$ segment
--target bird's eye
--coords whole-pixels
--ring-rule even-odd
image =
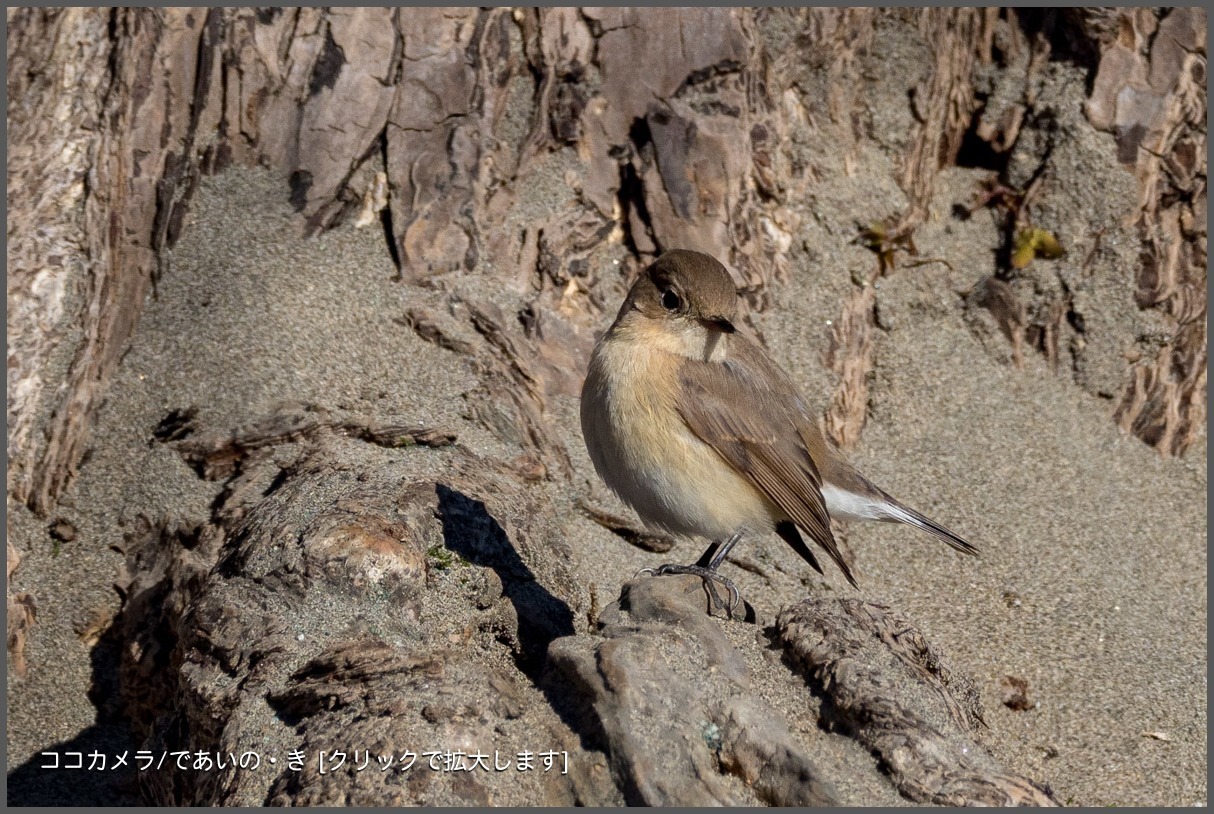
[[[662,306],[669,311],[677,311],[681,305],[681,300],[678,294],[672,290],[668,290],[663,293],[661,301]]]

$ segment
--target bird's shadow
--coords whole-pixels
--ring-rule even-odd
[[[440,483],[437,492],[445,547],[473,564],[492,569],[501,581],[504,594],[512,604],[518,618],[519,668],[533,678],[543,666],[549,643],[555,639],[574,634],[573,613],[567,604],[544,587],[519,555],[508,535],[482,502]]]
[[[141,800],[137,787],[138,762],[135,757],[138,746],[127,724],[99,707],[96,722],[78,733],[75,737],[48,745],[7,774],[7,805],[24,807],[77,806],[97,807],[139,804]],[[117,653],[103,643],[94,647],[92,655],[94,684],[112,685],[118,669]],[[115,767],[121,754],[126,764]]]
[[[518,619],[517,666],[539,686],[549,643],[558,638],[574,634],[573,613],[567,603],[550,593],[521,558],[508,534],[481,501],[440,483],[436,490],[445,548],[473,564],[492,569],[501,581],[504,596],[511,602]],[[50,745],[7,774],[7,803],[16,806],[91,806],[128,805],[139,801],[135,752],[139,747],[126,724],[116,715],[107,714],[101,703],[97,722],[70,739]],[[92,651],[93,685],[90,695],[94,703],[117,692],[119,649],[107,637]],[[88,770],[94,753],[105,754],[109,764],[104,771]],[[113,771],[114,756],[125,753],[128,762],[125,767]],[[68,769],[78,761],[75,753],[80,753],[84,769]],[[45,753],[58,753],[58,768],[47,768],[57,759]]]
[[[607,739],[597,718],[587,707],[581,694],[569,691],[565,680],[548,668],[547,651],[552,641],[575,634],[573,614],[567,603],[555,596],[542,585],[521,558],[504,529],[488,512],[482,502],[439,483],[438,489],[439,503],[446,548],[473,563],[493,569],[501,580],[504,594],[512,604],[518,617],[519,654],[515,657],[518,668],[544,696],[551,709],[578,736],[583,748],[601,751],[607,750]]]

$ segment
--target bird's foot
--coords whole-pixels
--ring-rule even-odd
[[[721,575],[715,570],[705,566],[691,565],[665,564],[654,568],[644,568],[637,572],[638,576],[644,574],[654,576],[690,574],[701,577],[711,600],[712,608],[725,610],[729,619],[733,619],[733,612],[741,600],[740,592],[733,581]],[[716,590],[714,583],[719,583],[728,590],[730,598],[728,603],[723,602]]]

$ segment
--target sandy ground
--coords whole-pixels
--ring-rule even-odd
[[[852,526],[843,533],[862,587],[853,591],[836,571],[814,576],[775,539],[747,540],[737,555],[768,576],[732,568],[740,587],[765,620],[812,589],[890,604],[918,624],[953,668],[977,680],[990,729],[982,736],[1008,768],[1051,784],[1062,801],[1088,805],[1192,805],[1206,801],[1206,439],[1179,460],[1167,460],[1112,425],[1109,402],[1087,394],[1031,353],[1021,371],[1009,366],[1006,341],[977,334],[964,320],[958,294],[990,268],[990,221],[954,222],[938,216],[915,236],[924,255],[947,254],[955,271],[937,265],[902,271],[881,282],[881,320],[868,423],[853,459],[880,486],[974,541],[983,556],[968,560],[906,526]],[[89,636],[118,606],[112,586],[123,558],[115,551],[141,515],[204,518],[219,486],[199,481],[170,449],[148,443],[153,427],[172,409],[194,405],[202,427],[230,427],[265,414],[278,401],[301,401],[457,426],[462,440],[482,455],[506,453],[490,435],[462,418],[463,399],[476,378],[460,358],[424,343],[396,322],[408,293],[393,277],[381,231],[344,226],[315,240],[299,240],[283,187],[265,173],[243,170],[206,180],[192,208],[192,219],[114,383],[81,475],[55,516],[76,525],[77,539],[55,546],[44,524],[17,509],[10,520],[13,539],[25,558],[13,585],[38,597],[39,617],[27,647],[30,675],[20,682],[9,672],[7,733],[10,801],[63,802],[65,791],[31,772],[41,750],[134,750],[122,729],[99,719],[89,688],[103,699],[112,674]],[[812,397],[825,404],[831,377],[822,362],[832,320],[850,286],[849,265],[872,260],[839,237],[849,220],[843,211],[833,219],[808,220],[789,283],[775,291],[776,305],[756,319],[774,355]],[[668,556],[644,553],[570,511],[568,531],[579,577],[607,599],[639,568],[670,559],[695,559],[701,545],[683,544]],[[602,505],[614,505],[590,468],[576,425],[577,401],[566,397],[550,407],[578,472],[570,492],[551,494],[560,509],[589,490]],[[1016,712],[1000,703],[1005,676],[1024,678],[1036,707]],[[122,801],[122,786],[93,776],[70,793],[100,802]],[[962,170],[945,179],[960,191],[972,180]]]

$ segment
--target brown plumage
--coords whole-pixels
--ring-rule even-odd
[[[819,572],[819,562],[797,532],[798,527],[827,552],[854,586],[857,582],[833,539],[831,516],[907,523],[930,532],[960,551],[971,554],[977,550],[961,537],[899,502],[868,481],[823,437],[807,404],[789,377],[756,342],[734,329],[738,297],[726,269],[708,255],[680,250],[664,253],[634,284],[609,331],[596,346],[583,390],[582,424],[591,458],[603,479],[650,524],[672,532],[725,541],[707,566],[663,566],[664,572],[694,573],[729,584],[714,571],[743,532],[774,531]]]
[[[830,527],[830,517],[821,491],[822,479],[811,448],[822,454],[822,436],[803,413],[801,399],[786,375],[749,339],[737,333],[729,339],[728,357],[722,362],[685,361],[680,367],[681,388],[677,411],[695,435],[714,449],[727,464],[744,476],[793,522],[824,548],[854,585],[854,576],[839,551]],[[811,553],[807,559],[818,571],[822,570]],[[745,404],[749,409],[737,410],[736,404]]]

